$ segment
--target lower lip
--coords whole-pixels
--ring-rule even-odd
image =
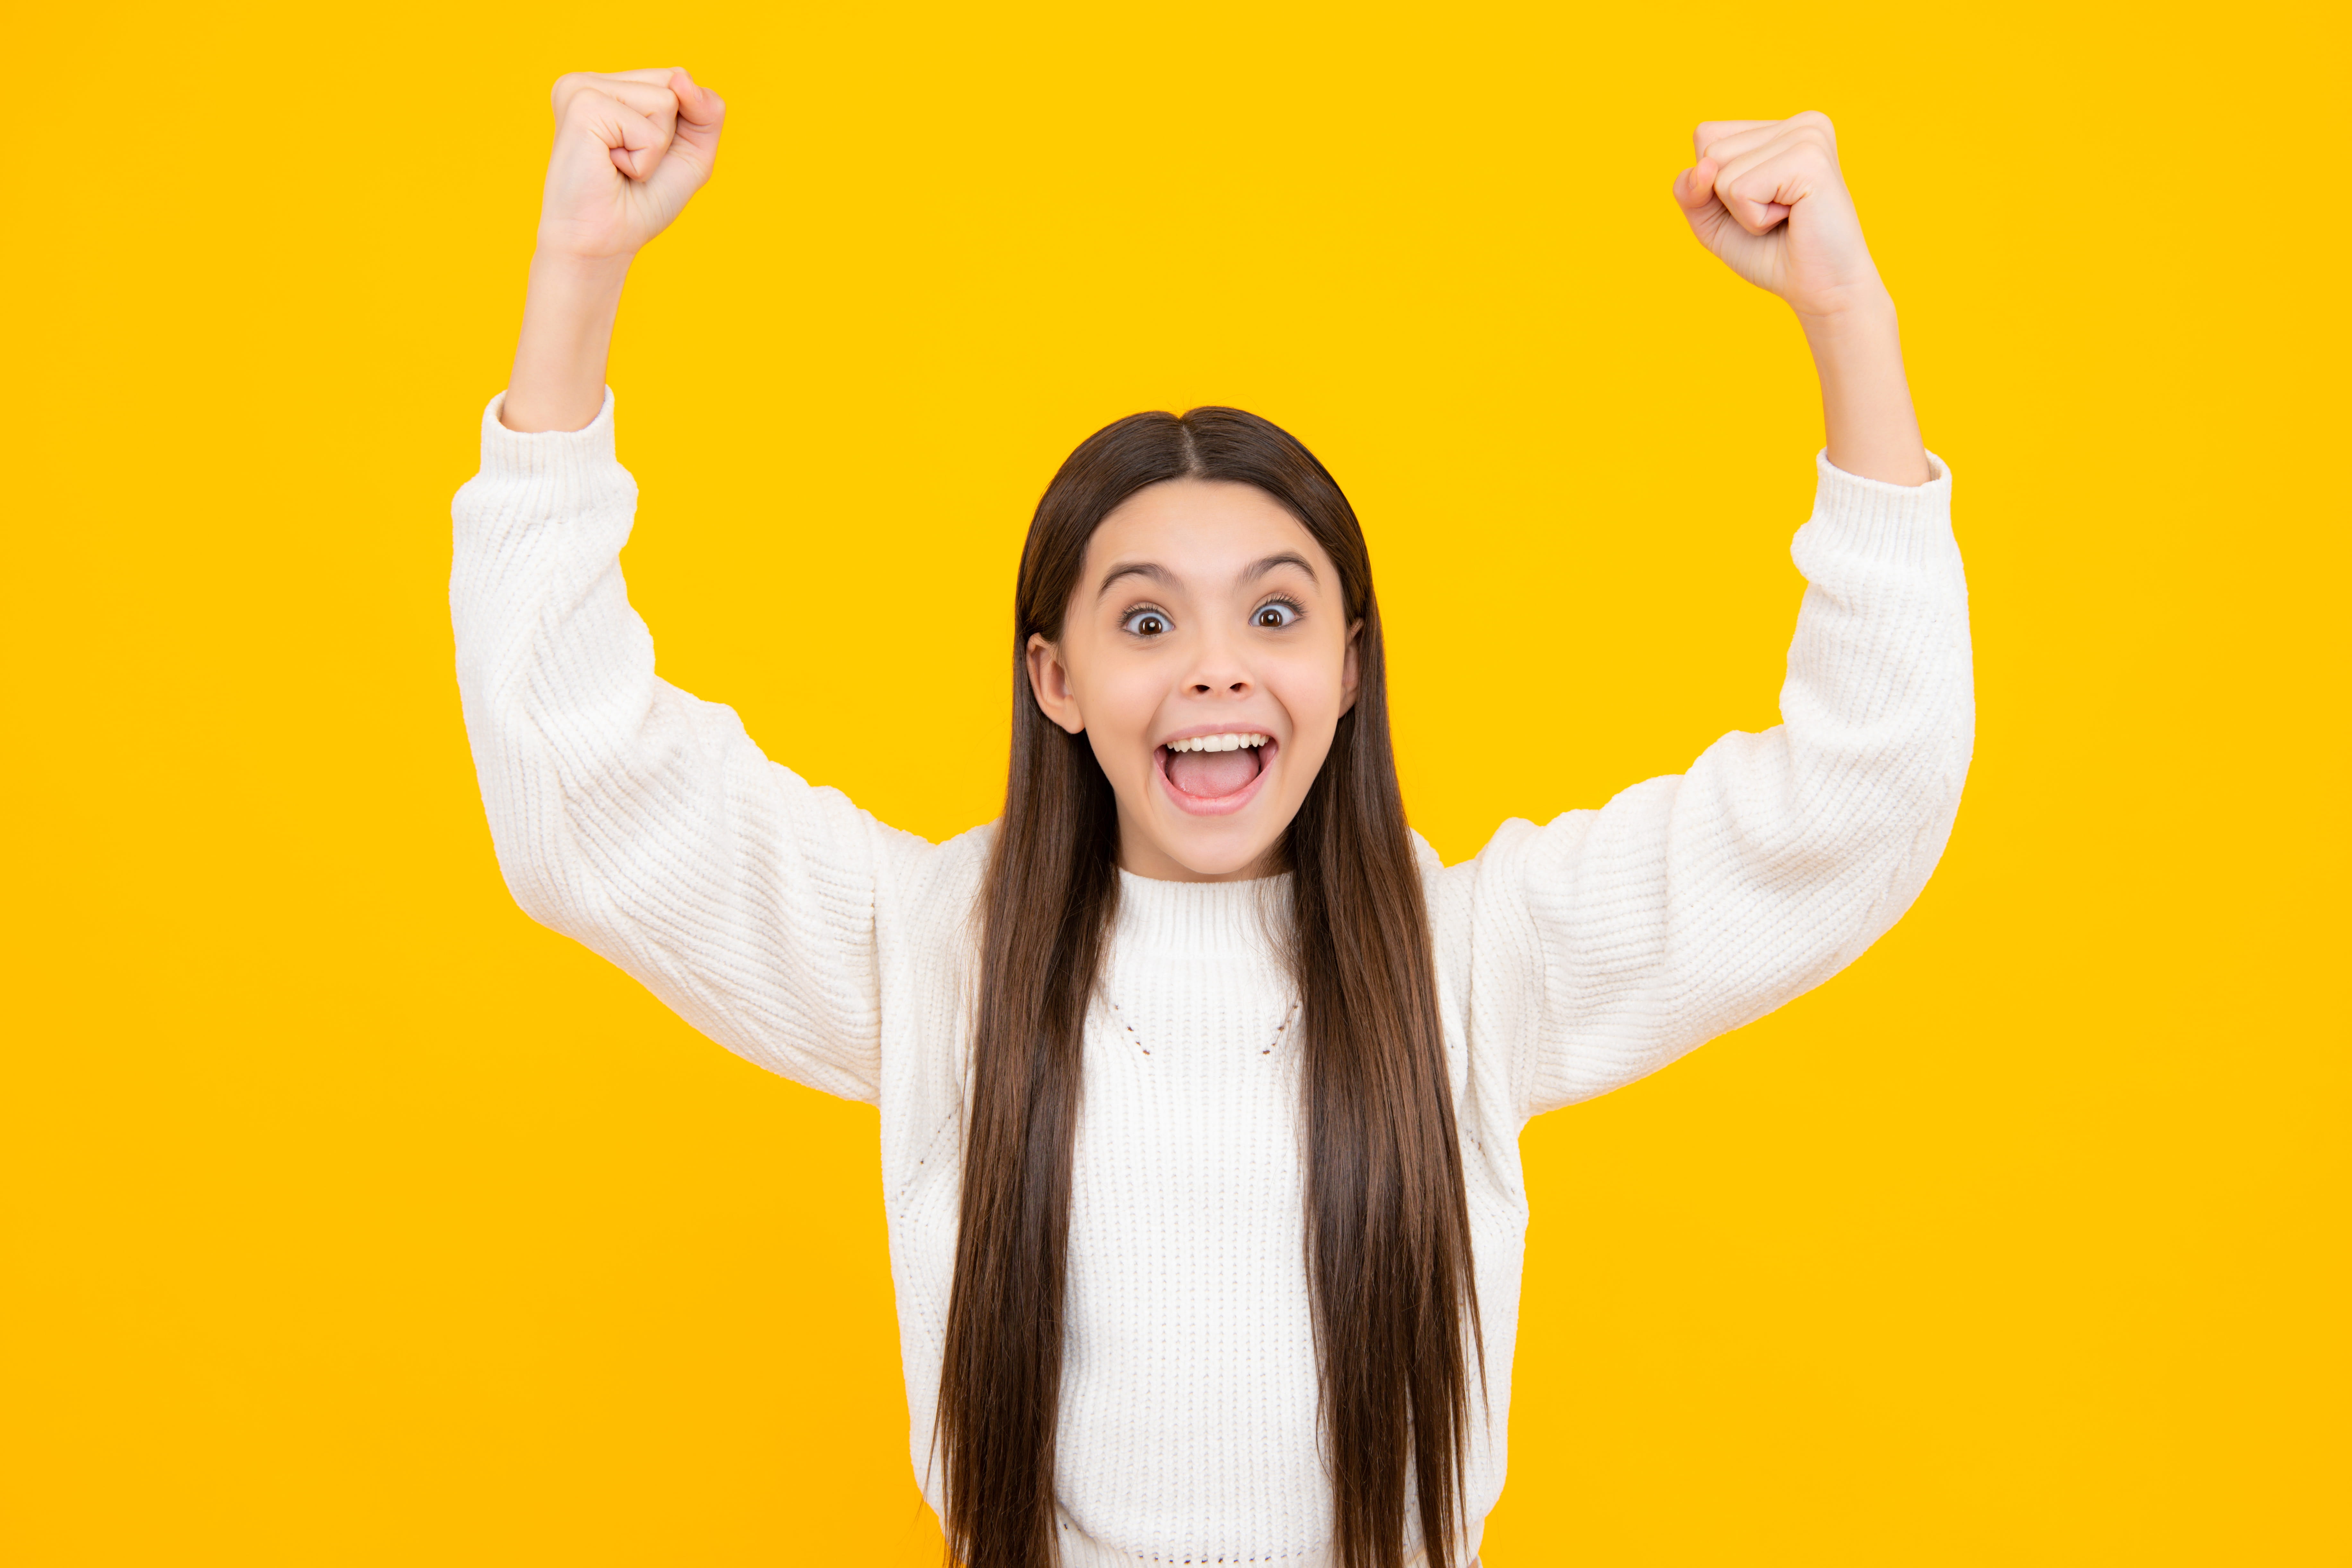
[[[1154,748],[1154,769],[1167,795],[1180,810],[1191,815],[1211,817],[1235,813],[1250,804],[1270,776],[1274,758],[1279,744],[1270,738],[1258,748],[1259,770],[1247,785],[1230,795],[1210,798],[1192,796],[1175,787],[1166,773],[1168,754],[1165,747]]]

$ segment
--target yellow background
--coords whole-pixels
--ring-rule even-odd
[[[1348,485],[1376,547],[1412,818],[1451,860],[1505,819],[1589,805],[1773,714],[1819,418],[1793,325],[1691,244],[1666,193],[1697,119],[1829,110],[1905,332],[1929,442],[1951,461],[1976,608],[1982,727],[1969,797],[1944,866],[1910,918],[1836,983],[1651,1081],[1530,1128],[1533,1223],[1508,1489],[1487,1535],[1489,1564],[2352,1563],[2346,1051],[2342,144],[2323,8],[1646,8],[537,6],[43,7],[15,12],[7,283],[9,968],[0,1100],[0,1557],[12,1563],[934,1563],[938,1537],[910,1482],[871,1115],[763,1075],[694,1036],[621,975],[516,912],[493,863],[460,727],[445,612],[448,506],[511,348],[557,72],[688,62],[732,103],[719,178],[634,277],[612,376],[644,509],[626,566],[670,679],[735,706],[776,756],[932,837],[993,815],[1002,783],[1008,594],[1029,507],[1076,440],[1132,409],[1235,402],[1298,432]]]

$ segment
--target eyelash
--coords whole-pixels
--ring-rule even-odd
[[[1283,623],[1283,627],[1264,629],[1286,629],[1304,618],[1305,612],[1303,606],[1287,595],[1276,594],[1261,602],[1251,613],[1250,622],[1255,627],[1258,619],[1267,609],[1278,605],[1289,611],[1290,619]]]
[[[1143,603],[1132,606],[1121,615],[1119,625],[1121,630],[1147,640],[1166,634],[1165,631],[1149,633],[1138,632],[1134,623],[1144,617],[1157,617],[1164,628],[1171,624],[1173,617],[1155,604]],[[1260,602],[1250,613],[1249,622],[1255,628],[1260,615],[1272,607],[1280,606],[1288,611],[1290,618],[1280,627],[1256,628],[1267,630],[1286,629],[1304,618],[1306,611],[1295,599],[1284,594],[1276,594]]]
[[[1156,605],[1145,603],[1132,606],[1122,614],[1119,622],[1120,629],[1139,637],[1151,638],[1165,634],[1165,628],[1172,622],[1172,618]],[[1136,631],[1135,622],[1143,617],[1157,617],[1162,623],[1163,631],[1156,633],[1146,633]]]

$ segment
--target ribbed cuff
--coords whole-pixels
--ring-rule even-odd
[[[577,522],[616,517],[625,530],[634,512],[635,483],[616,460],[614,434],[614,400],[609,391],[596,418],[581,431],[519,434],[499,422],[504,392],[489,401],[482,418],[480,471],[458,494],[455,509],[457,526],[500,528],[520,524]]]
[[[1808,531],[1826,533],[1857,554],[1894,563],[1920,564],[1948,550],[1951,481],[1948,466],[1931,452],[1927,455],[1932,476],[1927,483],[1912,487],[1854,476],[1832,465],[1824,450],[1817,455],[1817,494]]]
[[[489,401],[483,413],[481,473],[501,478],[584,476],[616,462],[614,428],[614,397],[608,387],[597,415],[588,425],[577,431],[521,433],[504,427],[499,416],[506,392],[502,391]]]

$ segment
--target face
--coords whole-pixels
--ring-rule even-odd
[[[1165,880],[1224,880],[1265,874],[1275,867],[1280,841],[1328,755],[1339,720],[1357,697],[1359,622],[1349,622],[1337,569],[1304,527],[1261,489],[1239,483],[1182,479],[1150,486],[1129,498],[1094,531],[1058,643],[1033,636],[1026,651],[1031,685],[1043,712],[1069,733],[1085,733],[1117,796],[1122,867],[1138,875]]]

